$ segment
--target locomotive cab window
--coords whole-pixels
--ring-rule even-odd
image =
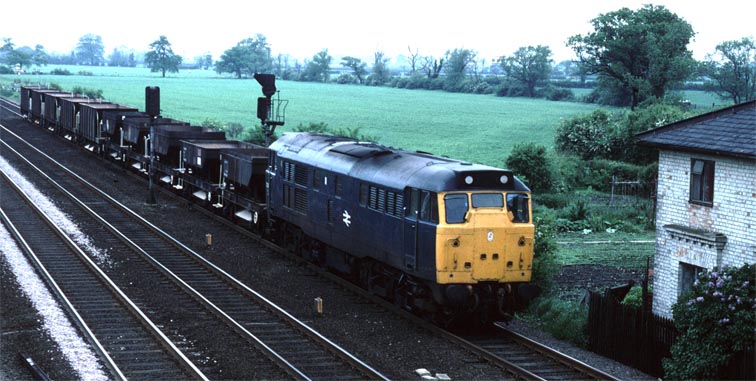
[[[504,206],[503,195],[499,193],[475,193],[471,195],[472,200],[472,204],[473,208],[503,208]]]
[[[466,214],[467,214],[469,207],[467,194],[448,194],[444,197],[446,216],[446,222],[451,224],[456,223],[464,223]]]
[[[517,223],[525,223],[529,222],[529,198],[527,194],[521,193],[509,193],[507,196],[507,209],[508,215],[511,221]]]

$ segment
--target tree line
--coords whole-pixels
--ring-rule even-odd
[[[694,60],[687,46],[695,34],[691,25],[663,6],[646,5],[636,11],[626,8],[600,15],[591,21],[594,30],[588,34],[571,36],[565,44],[575,52],[577,59],[555,65],[550,48],[542,45],[521,47],[510,54],[488,62],[471,49],[449,49],[442,57],[422,56],[417,48],[408,47],[407,70],[400,73],[388,66],[389,58],[381,51],[375,52],[372,62],[364,62],[358,57],[344,56],[337,64],[325,48],[302,62],[284,54],[272,55],[270,45],[263,34],[243,39],[227,50],[214,62],[210,54],[194,58],[195,68],[213,69],[218,73],[228,73],[242,80],[260,72],[275,73],[280,79],[400,87],[475,93],[493,93],[503,96],[541,97],[556,100],[573,99],[571,91],[553,85],[554,69],[560,67],[562,75],[583,84],[591,77],[593,90],[587,101],[610,105],[637,107],[641,104],[663,100],[670,90],[677,89],[690,79],[704,78],[704,89],[736,103],[756,98],[756,44],[753,37],[721,42],[703,63]],[[0,53],[0,61],[12,67],[24,67],[60,63],[92,65],[135,66],[140,60],[155,73],[179,72],[184,58],[174,53],[166,36],[161,36],[149,45],[149,49],[139,61],[134,53],[115,49],[106,61],[104,57],[104,46],[100,36],[88,34],[81,37],[74,51],[68,56],[49,56],[41,45],[16,49],[10,38],[4,38]]]

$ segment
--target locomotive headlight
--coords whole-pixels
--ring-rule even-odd
[[[503,184],[507,184],[509,180],[509,177],[506,175],[502,175],[500,178],[500,182]]]
[[[466,176],[465,178],[465,182],[467,185],[471,185],[473,182],[473,177],[471,176]]]

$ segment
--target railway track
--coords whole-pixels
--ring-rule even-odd
[[[473,349],[480,352],[483,356],[496,363],[508,368],[517,369],[518,374],[525,379],[542,380],[619,380],[611,375],[553,349],[507,329],[504,323],[495,323],[491,330],[483,334],[463,336],[459,338],[471,343]]]
[[[140,303],[148,307],[154,317],[173,340],[194,342],[193,358],[201,369],[211,376],[245,378],[256,375],[232,375],[234,364],[260,364],[255,369],[266,369],[264,362],[277,365],[291,377],[302,379],[386,379],[381,374],[296,319],[203,258],[103,193],[92,189],[88,184],[59,165],[6,130],[2,140],[7,152],[12,151],[31,158],[27,167],[48,167],[46,179],[37,183],[58,184],[46,192],[55,192],[77,204],[68,208],[69,212],[80,214],[83,209],[88,216],[80,215],[77,219],[83,226],[82,230],[101,233],[97,238],[99,247],[109,247],[111,272],[122,274],[127,263],[129,272],[140,274],[140,282],[134,282],[122,275],[123,288]],[[218,349],[213,354],[213,363],[206,361],[208,357],[198,350],[200,340],[209,340],[214,338],[217,342],[203,345]],[[172,293],[173,306],[155,305],[155,289],[162,294]],[[279,378],[286,376],[268,369],[257,377]],[[229,329],[233,330],[236,338],[247,343],[237,343],[230,339]],[[221,360],[226,366],[214,365]],[[260,360],[264,352],[265,361]]]
[[[205,379],[202,374],[162,333],[159,329],[89,258],[51,219],[30,200],[5,172],[0,171],[0,217],[45,281],[58,297],[74,322],[85,336],[114,379],[175,379],[190,378]]]

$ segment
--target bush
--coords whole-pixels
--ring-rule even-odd
[[[2,65],[0,65],[0,74],[15,74],[13,69],[8,66]]]
[[[535,323],[556,338],[562,340],[567,340],[578,346],[585,348],[588,342],[587,329],[588,311],[582,306],[575,302],[563,300],[557,297],[540,297],[531,302],[528,312],[532,316],[531,323]]]
[[[638,180],[647,186],[650,186],[656,178],[656,164],[650,164],[645,166],[641,166],[628,163],[603,159],[589,161],[586,166],[587,172],[582,178],[582,185],[600,191],[607,192],[611,191],[612,177],[616,176],[618,180],[626,180],[631,181]]]
[[[50,74],[55,75],[72,75],[72,74],[69,70],[65,69],[57,68],[51,71]]]
[[[596,158],[606,158],[609,152],[610,140],[615,123],[611,114],[604,110],[596,110],[588,115],[582,115],[563,120],[558,127],[555,136],[555,149],[560,152],[572,153],[578,155],[584,160],[590,160]]]
[[[544,193],[551,191],[553,186],[554,180],[552,165],[547,155],[546,147],[532,143],[519,143],[515,145],[506,160],[505,165],[517,175],[522,175],[529,180],[526,182],[533,192]]]
[[[746,264],[739,268],[724,267],[700,273],[690,292],[680,298],[673,308],[674,322],[679,334],[677,340],[671,349],[672,358],[662,360],[666,379],[725,379],[728,363],[734,354],[754,345],[755,341],[754,328],[756,324],[756,264]]]
[[[622,124],[623,128],[619,129],[613,139],[611,158],[628,162],[639,164],[647,164],[655,162],[658,156],[657,150],[651,148],[638,146],[635,135],[650,129],[658,127],[681,120],[687,116],[678,105],[658,104],[653,104],[643,108],[638,108],[628,114]]]
[[[638,309],[642,308],[643,304],[643,290],[641,286],[633,286],[630,290],[626,295],[622,302],[623,305],[631,307]],[[651,299],[651,295],[653,291],[651,287],[649,287],[649,294],[648,298]]]
[[[537,198],[534,198],[534,201],[541,205],[545,206],[552,209],[561,209],[566,207],[574,199],[574,195],[563,193],[547,193],[545,194],[539,194]]]
[[[357,81],[356,77],[350,74],[342,74],[336,79],[336,83],[341,84],[352,84],[357,83]]]
[[[569,89],[559,88],[552,86],[548,86],[538,92],[538,96],[552,101],[574,101],[575,99],[574,93]]]
[[[534,219],[535,231],[534,248],[533,271],[532,279],[533,283],[537,284],[545,292],[551,289],[554,275],[558,270],[556,259],[557,250],[556,235],[556,224],[553,217],[550,213],[546,213],[534,212]]]
[[[526,93],[526,90],[524,86],[518,82],[514,81],[508,81],[501,86],[496,93],[497,96],[510,97],[524,97]]]
[[[103,92],[101,89],[97,89],[87,88],[79,86],[75,86],[72,90],[72,92],[78,94],[82,94],[90,98],[97,99],[102,99],[103,97]]]

